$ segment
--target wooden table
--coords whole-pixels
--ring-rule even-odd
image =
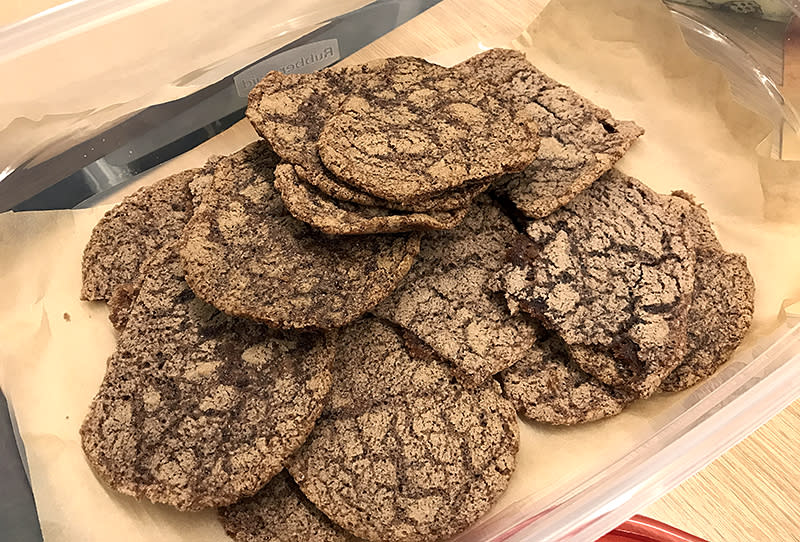
[[[800,404],[799,400],[700,472],[647,508],[642,513],[713,541],[800,541]],[[443,0],[443,2],[369,46],[373,57],[376,52],[387,56],[400,53],[421,56],[430,56],[443,49],[455,47],[467,40],[511,40],[542,10],[549,0],[498,0],[494,2],[480,2],[476,0]],[[5,24],[56,4],[57,0],[37,0],[30,2],[0,3],[0,24]]]

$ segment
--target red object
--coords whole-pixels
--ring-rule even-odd
[[[635,515],[629,520],[598,540],[597,542],[709,542],[706,540],[692,535],[656,520],[639,515]]]

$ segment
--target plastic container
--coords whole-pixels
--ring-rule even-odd
[[[165,41],[144,42],[140,51],[127,52],[126,63],[152,61],[157,65],[139,75],[145,79],[130,89],[110,75],[106,80],[112,91],[125,93],[125,102],[87,104],[85,97],[73,96],[69,106],[80,105],[66,122],[53,111],[39,112],[29,119],[33,128],[15,148],[28,143],[33,152],[0,154],[0,210],[15,206],[76,174],[89,192],[76,202],[72,189],[82,183],[68,185],[63,194],[52,194],[55,207],[70,207],[132,178],[148,164],[155,165],[173,153],[192,146],[240,118],[247,81],[276,64],[297,69],[300,63],[273,55],[286,53],[296,47],[335,38],[338,52],[315,63],[313,54],[303,54],[305,68],[320,68],[351,52],[343,44],[364,45],[382,33],[347,22],[357,6],[367,11],[389,9],[395,15],[383,17],[387,31],[433,2],[418,2],[414,10],[406,3],[381,1],[363,7],[363,2],[317,3],[298,17],[259,28],[248,24],[235,48],[208,52],[231,22],[227,20],[197,39],[205,54],[189,72],[176,72],[166,56],[189,54],[192,48],[179,46],[177,52],[163,49]],[[634,514],[694,474],[800,396],[800,388],[784,384],[800,380],[800,315],[789,316],[769,337],[738,353],[721,371],[648,421],[646,430],[609,444],[602,463],[564,477],[544,494],[529,495],[494,515],[477,529],[460,536],[457,540],[508,541],[538,541],[594,540],[608,534],[608,540],[683,540],[677,532],[657,538],[658,523],[635,520],[611,533]],[[97,0],[73,3],[62,9],[4,30],[0,37],[0,78],[13,63],[54,46],[80,48],[112,28],[123,36],[135,26],[136,15],[152,9],[182,9],[197,2],[174,0],[167,2]],[[754,108],[767,107],[772,118],[798,126],[795,114],[785,103],[773,82],[755,65],[745,64],[746,53],[724,40],[710,25],[683,15],[677,16],[687,33],[701,43],[704,36],[721,45],[705,49],[713,58],[748,77]],[[235,24],[278,3],[263,1],[237,1],[244,13]],[[0,115],[0,144],[23,132]],[[163,123],[184,128],[160,139],[158,145],[152,146],[154,131]],[[48,183],[28,187],[33,172],[47,172]],[[227,115],[216,118],[202,117],[211,102]],[[332,27],[341,33],[334,38],[316,34]],[[21,190],[10,204],[11,187]],[[107,71],[112,74],[120,67],[114,64]],[[135,159],[123,159],[128,150]],[[652,529],[636,530],[647,523]],[[24,174],[23,181],[9,182]],[[139,148],[148,140],[152,147]]]

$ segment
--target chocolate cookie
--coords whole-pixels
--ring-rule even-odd
[[[537,128],[525,110],[509,110],[509,105],[496,97],[489,85],[463,76],[462,72],[411,58],[393,58],[384,61],[384,66],[355,86],[336,114],[327,120],[319,138],[319,154],[326,167],[340,179],[371,194],[390,201],[407,202],[507,172],[521,171],[534,160],[538,143]]]
[[[82,445],[88,461],[102,479],[122,493],[187,510],[231,504],[242,497],[252,495],[281,470],[284,461],[304,442],[320,412],[331,383],[332,339],[318,333],[274,331],[255,322],[229,317],[197,298],[185,283],[175,243],[163,247],[147,264],[140,290],[101,385],[81,429]]]
[[[339,180],[324,167],[319,159],[317,143],[324,122],[336,112],[351,90],[355,86],[373,71],[384,65],[382,61],[344,68],[330,68],[310,74],[283,74],[279,72],[271,72],[250,92],[247,115],[256,130],[270,143],[275,151],[284,161],[294,164],[300,177],[334,199],[368,206],[418,212],[455,210],[467,206],[476,195],[486,190],[490,183],[478,183],[452,190],[436,196],[411,201],[406,204],[385,201]]]
[[[485,196],[477,199],[461,225],[450,231],[429,233],[422,241],[417,261],[396,291],[375,308],[373,312],[409,330],[430,346],[441,356],[455,365],[459,379],[469,388],[479,385],[492,375],[512,365],[526,354],[535,341],[537,325],[522,314],[511,315],[501,295],[495,292],[495,276],[504,264],[506,253],[518,234],[510,220],[495,203]]]
[[[529,221],[512,254],[512,261],[501,271],[500,278],[512,308],[519,307],[535,316],[564,339],[576,361],[586,371],[608,385],[628,389],[640,396],[652,395],[664,378],[681,362],[686,351],[687,321],[694,280],[694,252],[684,228],[682,216],[666,204],[667,197],[656,194],[638,181],[612,170],[564,207],[542,219]],[[601,369],[581,363],[587,359],[596,362],[606,353],[607,365]]]
[[[410,354],[396,330],[378,319],[363,319],[342,330],[335,359],[334,382],[323,413],[305,445],[292,458],[287,467],[305,495],[332,520],[359,537],[376,542],[444,540],[466,529],[483,515],[506,487],[514,467],[519,443],[517,419],[512,406],[500,396],[498,384],[493,380],[471,393],[451,378],[449,367],[440,360],[419,360]]]
[[[325,233],[342,235],[359,234],[392,233],[414,231],[450,229],[458,225],[467,213],[466,208],[445,212],[409,213],[378,207],[371,207],[338,201],[300,179],[292,165],[282,164],[275,169],[275,187],[279,190],[285,206],[294,217]]]
[[[265,141],[251,144],[233,155],[218,159],[213,166],[214,179],[184,231],[181,254],[187,281],[198,296],[229,314],[249,317],[277,327],[298,328],[313,326],[326,329],[344,325],[371,308],[391,292],[410,268],[419,246],[419,234],[331,237],[320,233],[289,215],[273,183],[278,157],[274,155]]]
[[[95,227],[83,255],[81,300],[110,300],[116,286],[134,282],[139,278],[139,271],[143,263],[167,242],[177,239],[192,214],[192,198],[188,185],[201,170],[193,169],[173,175],[141,189],[126,198],[106,214]]]
[[[590,422],[618,414],[631,400],[630,395],[606,385],[587,373],[571,358],[563,341],[556,334],[546,334],[532,347],[524,358],[499,375],[505,396],[514,404],[519,414],[532,420],[555,425],[570,425]]]
[[[359,540],[336,525],[325,516],[305,497],[286,471],[282,471],[255,495],[219,510],[219,519],[227,534],[237,542],[359,542]]]
[[[319,159],[317,143],[325,121],[336,112],[353,86],[364,76],[360,68],[329,68],[318,72],[303,74],[285,74],[275,71],[269,73],[250,91],[246,113],[257,132],[268,141],[278,156],[287,162],[299,166],[303,179],[339,200],[374,206],[380,205],[380,200],[341,182],[327,172]]]
[[[545,216],[568,202],[613,166],[644,131],[633,122],[615,120],[607,110],[600,108],[567,87],[558,83],[534,67],[521,52],[504,49],[493,49],[469,59],[456,67],[470,76],[487,81],[517,109],[523,110],[534,117],[539,129],[540,144],[536,160],[522,172],[508,175],[498,182],[497,191],[511,201],[527,217],[538,218]]]
[[[754,296],[755,286],[744,255],[726,253],[715,236],[706,212],[694,203],[693,199],[685,193],[674,193],[679,197],[688,200],[692,205],[685,205],[688,226],[696,245],[695,252],[696,260],[693,298],[688,317],[688,337],[687,352],[681,364],[666,377],[660,386],[663,391],[679,391],[687,388],[710,376],[729,359],[749,329],[754,308]]]
[[[317,142],[324,123],[339,107],[346,97],[358,76],[355,70],[344,68],[329,68],[318,72],[303,74],[285,74],[275,71],[269,73],[250,91],[246,114],[257,132],[268,141],[275,152],[285,161],[306,167],[320,163],[317,151]]]

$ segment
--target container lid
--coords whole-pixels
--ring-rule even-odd
[[[661,522],[641,515],[636,515],[613,531],[602,537],[598,542],[708,542],[705,540],[697,537]]]

